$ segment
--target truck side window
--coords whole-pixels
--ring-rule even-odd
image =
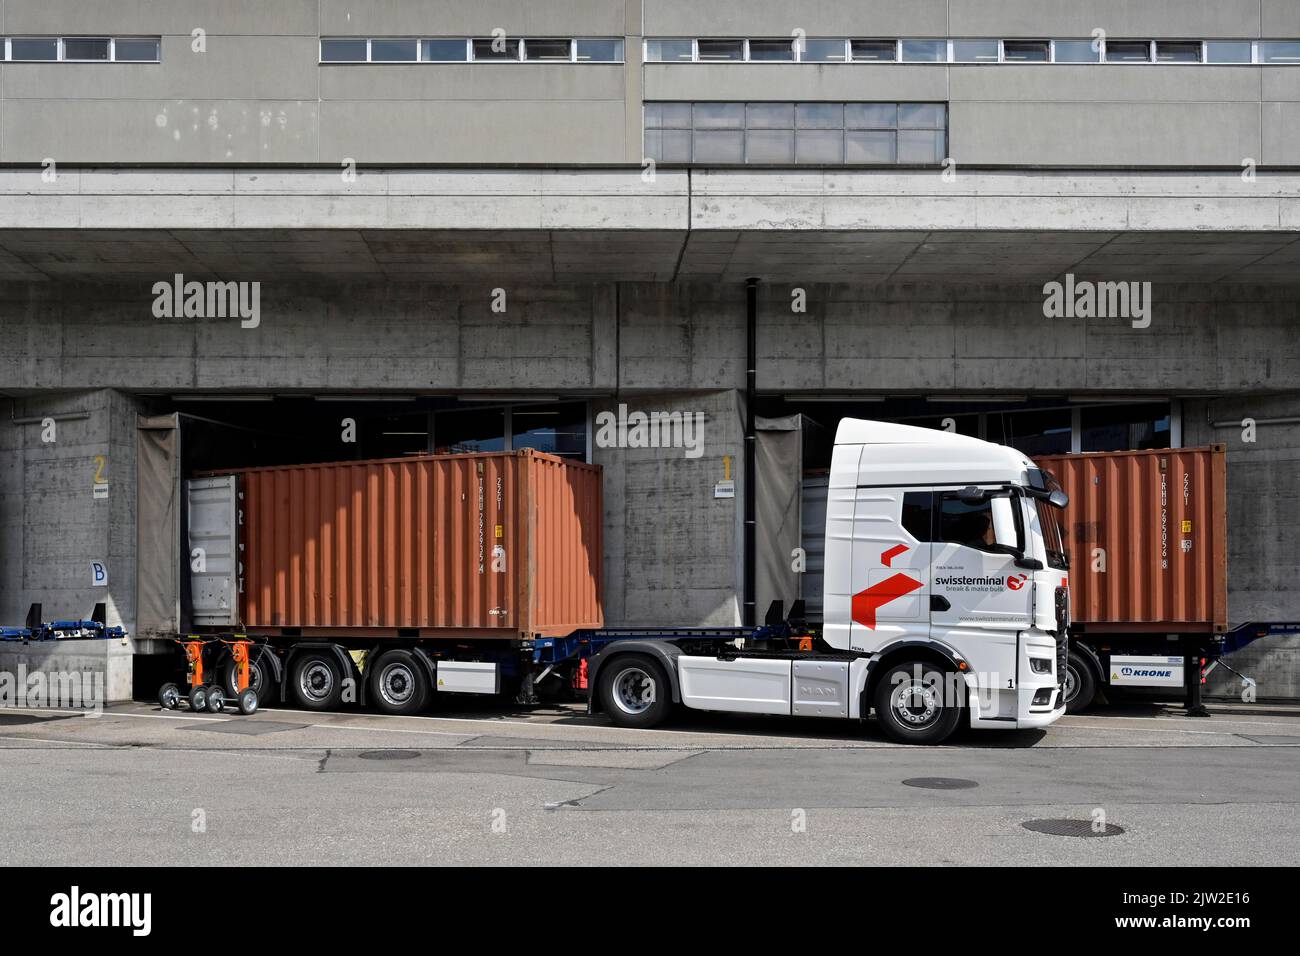
[[[939,541],[954,543],[984,551],[994,551],[996,543],[991,504],[990,500],[972,503],[964,502],[958,497],[945,495],[942,499],[939,526]]]
[[[928,542],[932,540],[933,512],[933,492],[906,492],[904,496],[901,521],[903,529],[920,542]]]

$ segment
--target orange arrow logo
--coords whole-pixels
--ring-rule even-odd
[[[854,621],[874,630],[876,626],[876,613],[879,608],[896,599],[904,596],[922,587],[921,582],[902,573],[897,573],[853,596],[851,603],[851,614]]]

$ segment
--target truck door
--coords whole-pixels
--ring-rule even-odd
[[[900,640],[929,637],[930,628],[929,614],[932,505],[932,491],[860,487],[855,502],[851,556],[852,591],[851,614],[851,647],[856,650],[873,651]]]
[[[1024,551],[1026,536],[1021,503],[1006,490],[972,495],[973,489],[936,492],[932,570],[931,635],[958,650],[980,676],[983,685],[1002,690],[1015,690],[1018,685],[1017,664],[1018,631],[1032,626],[1033,573],[1016,567],[1014,550]]]

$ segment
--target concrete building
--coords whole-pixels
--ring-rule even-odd
[[[10,420],[0,419],[0,623],[20,623],[32,601],[59,617],[84,615],[98,600],[141,641],[176,625],[136,593],[141,562],[157,562],[158,520],[137,511],[139,423],[180,412],[182,469],[457,448],[544,447],[605,465],[607,618],[613,623],[735,623],[745,614],[742,558],[749,279],[757,280],[753,412],[769,420],[801,414],[803,478],[813,490],[836,420],[846,414],[952,427],[1039,452],[1227,443],[1229,453],[1231,622],[1299,622],[1300,517],[1300,7],[1291,0],[826,0],[796,5],[768,0],[477,0],[220,0],[0,0],[0,389]],[[704,414],[703,451],[599,448],[592,422],[620,406]],[[1046,317],[1044,283],[1151,283],[1145,315]],[[185,317],[158,307],[156,284],[258,282],[256,313]],[[1266,696],[1300,696],[1300,645],[1281,631],[1254,646],[1248,668]],[[342,419],[357,421],[358,442],[340,441]]]

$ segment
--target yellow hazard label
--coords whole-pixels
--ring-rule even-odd
[[[503,526],[499,524],[495,526],[495,538],[503,538]]]
[[[1189,520],[1183,520],[1181,523],[1181,533],[1190,533],[1192,530],[1192,522]]]

